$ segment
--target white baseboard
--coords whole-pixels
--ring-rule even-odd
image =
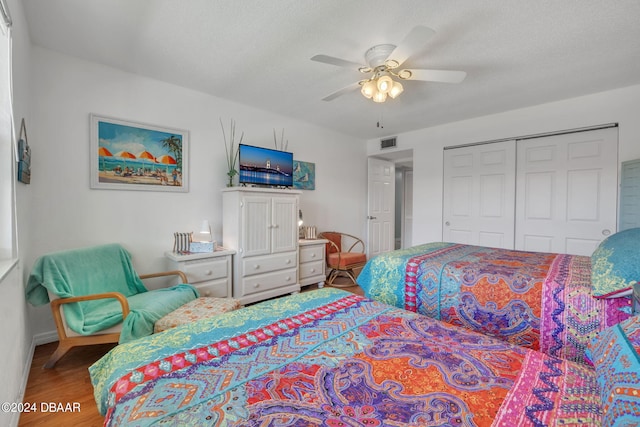
[[[45,344],[53,342],[58,341],[58,338],[57,331],[53,331],[45,332],[34,335],[33,340],[34,344],[34,348],[39,345]]]
[[[19,392],[14,401],[15,402],[23,402],[25,394],[29,376],[35,350],[36,344],[35,336],[33,337],[25,359],[25,363],[23,367],[22,382],[19,388]],[[20,413],[16,411],[10,420],[10,426],[17,427],[19,423]]]

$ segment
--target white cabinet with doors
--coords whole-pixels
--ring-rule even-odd
[[[299,191],[269,189],[246,187],[237,187],[223,190],[223,245],[237,252],[233,260],[233,297],[245,304],[299,291],[298,274],[298,217]]]

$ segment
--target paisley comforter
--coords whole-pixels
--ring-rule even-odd
[[[560,254],[527,252],[440,242],[436,242],[383,254],[371,259],[356,279],[367,297],[502,339],[514,344],[541,351],[553,356],[586,364],[585,348],[598,332],[630,316],[630,298],[598,299],[591,297],[591,266],[589,257]]]
[[[323,289],[273,300],[173,329],[117,347],[89,368],[97,404],[108,426],[180,425],[185,426],[531,426],[553,425],[582,426],[599,425],[602,416],[595,373],[589,367],[556,358],[497,339],[335,289]]]

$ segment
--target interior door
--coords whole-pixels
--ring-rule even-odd
[[[579,255],[590,255],[605,237],[616,231],[617,199],[617,128],[608,128],[518,141],[517,177],[516,236],[516,249],[536,251],[567,253]]]
[[[515,140],[448,149],[444,150],[443,206],[443,241],[450,242],[513,249],[514,245],[515,166]]]
[[[367,253],[369,259],[374,256],[394,249],[395,221],[394,223],[395,211],[395,164],[389,161],[373,158],[368,158],[368,238]]]

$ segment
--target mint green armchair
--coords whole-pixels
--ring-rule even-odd
[[[163,272],[138,276],[132,265],[130,255],[119,243],[53,253],[42,256],[35,262],[28,280],[26,291],[27,300],[33,305],[41,305],[51,302],[51,307],[59,338],[58,347],[44,367],[49,369],[74,346],[130,341],[153,333],[154,323],[168,313],[198,297],[197,289],[186,283],[186,276],[180,271]],[[184,284],[149,291],[143,284],[142,279],[178,275]]]

